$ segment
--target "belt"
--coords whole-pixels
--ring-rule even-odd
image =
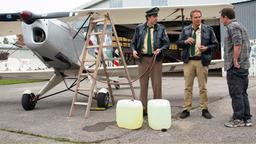
[[[195,57],[189,57],[189,60],[201,60],[201,57],[197,56],[193,56]]]
[[[154,55],[152,54],[153,55],[146,54],[142,54],[143,57],[152,57]]]

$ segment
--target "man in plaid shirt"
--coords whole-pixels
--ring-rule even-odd
[[[246,126],[248,127],[252,126],[251,118],[249,101],[247,92],[248,84],[248,78],[249,72],[248,70],[250,66],[249,60],[250,52],[250,44],[248,34],[246,28],[241,24],[236,21],[235,16],[235,11],[231,8],[225,8],[220,11],[221,15],[220,20],[227,29],[227,35],[224,41],[224,68],[227,73],[227,82],[229,90],[229,93],[231,97],[232,101],[233,114],[232,119],[224,124],[227,127],[242,127]]]

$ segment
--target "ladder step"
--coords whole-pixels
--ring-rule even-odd
[[[90,89],[80,88],[78,88],[78,91],[90,91]]]
[[[103,33],[104,32],[93,32],[89,35],[102,35]],[[110,31],[106,32],[105,33],[106,34],[113,34],[113,32],[108,32]]]
[[[87,77],[89,75],[86,73],[81,73],[81,76]]]
[[[74,102],[75,105],[86,105],[84,106],[88,105],[88,103],[82,102]]]
[[[93,60],[85,60],[82,62],[95,62],[96,60],[97,59]]]
[[[93,20],[93,23],[102,22],[106,19],[102,18],[99,18],[101,19],[97,19]]]
[[[127,82],[125,83],[121,83],[111,84],[114,85],[118,85],[116,84],[121,85],[131,85]]]
[[[132,95],[119,94],[111,94],[114,96],[126,96],[124,97],[128,96],[126,97],[132,97]]]
[[[107,61],[120,60],[122,59],[120,58],[106,58],[103,60]],[[92,60],[84,60],[84,62],[96,62],[96,59]]]
[[[99,48],[99,45],[93,45],[91,46],[87,46],[87,48]],[[104,45],[101,47],[109,47],[107,48],[112,47],[114,46],[111,45]]]
[[[119,60],[121,60],[120,56],[119,58],[105,58],[106,61]]]

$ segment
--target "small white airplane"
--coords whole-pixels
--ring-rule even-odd
[[[0,72],[2,78],[12,78],[16,79],[21,78],[26,78],[39,79],[45,75],[53,74],[48,83],[36,94],[28,90],[22,94],[22,105],[25,110],[33,110],[38,100],[54,95],[52,94],[44,96],[45,93],[61,82],[67,77],[74,77],[77,75],[80,64],[78,60],[82,51],[85,42],[83,33],[78,33],[74,39],[73,37],[78,30],[71,26],[68,22],[70,21],[85,20],[92,13],[96,13],[105,14],[107,11],[115,24],[137,24],[145,22],[145,11],[150,8],[126,8],[118,9],[114,8],[112,9],[93,9],[79,10],[71,12],[60,12],[37,15],[27,11],[16,13],[10,13],[0,14],[0,36],[18,34],[22,33],[26,46],[32,50],[47,66],[53,68],[53,71],[41,71],[33,72],[29,71],[17,72]],[[194,9],[199,9],[202,11],[204,19],[217,19],[219,12],[223,7],[231,7],[231,4],[217,4],[215,5],[185,6],[164,7],[160,7],[160,14],[157,20],[168,22],[168,21],[187,20],[190,18],[189,12]],[[182,71],[183,62],[174,62],[172,63],[163,63],[163,72]],[[125,73],[123,67],[119,66],[120,67],[107,67],[112,76],[123,76]],[[224,65],[222,60],[213,60],[209,69],[220,68]],[[131,76],[137,75],[137,65],[128,65],[128,69]],[[103,68],[100,68],[98,75],[104,75]],[[66,88],[69,90],[76,84],[76,80],[72,85]],[[89,70],[93,71],[93,67]]]

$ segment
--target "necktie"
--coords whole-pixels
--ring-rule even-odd
[[[148,27],[148,30],[147,43],[148,55],[152,55],[152,50],[151,37],[151,28],[153,27]]]
[[[199,29],[195,29],[197,30],[194,30],[194,32],[192,36],[192,38],[193,38],[195,42],[192,44],[190,49],[191,51],[190,50],[191,56],[192,58],[195,54],[195,50],[196,38],[196,31]]]

